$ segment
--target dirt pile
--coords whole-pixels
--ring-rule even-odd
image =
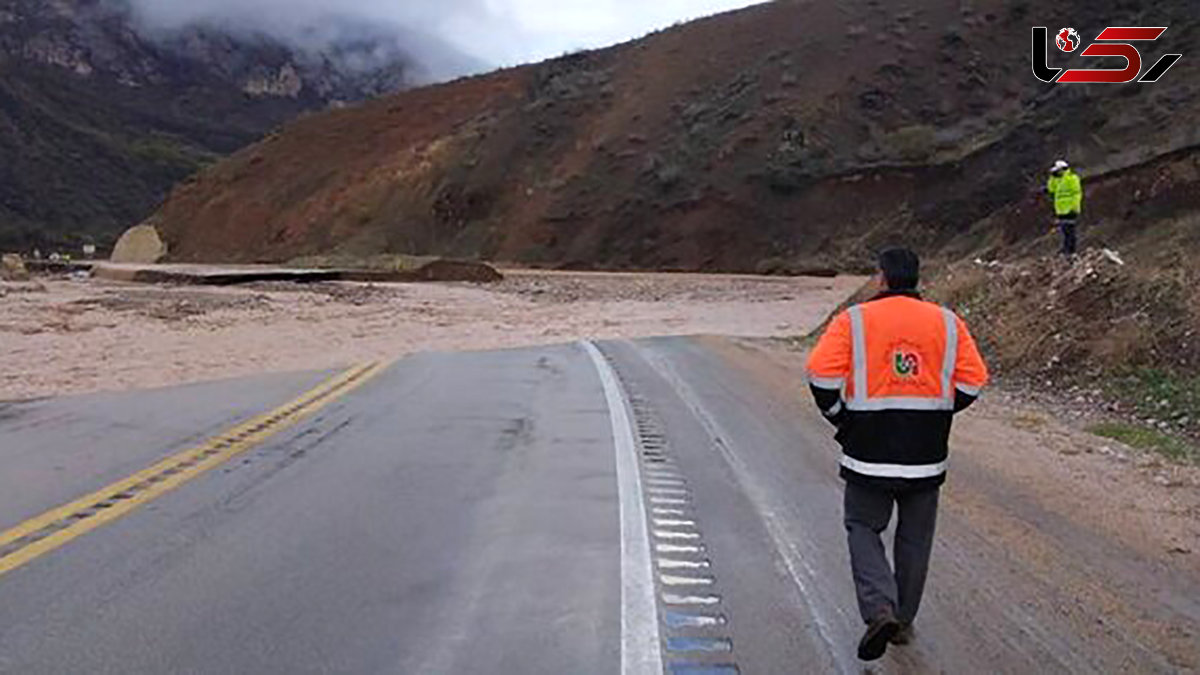
[[[1181,370],[1200,369],[1200,279],[1192,269],[1162,270],[1125,262],[1115,252],[1090,249],[1073,261],[1057,258],[1042,258],[1026,262],[1008,263],[979,261],[955,265],[935,285],[934,294],[955,308],[969,323],[998,369],[1029,375],[1094,374],[1121,367],[1171,367]]]
[[[495,283],[503,280],[504,276],[493,267],[484,263],[469,261],[447,260],[436,260],[423,265],[413,273],[415,278],[420,281],[488,283]]]
[[[505,277],[492,266],[482,262],[440,259],[419,264],[411,269],[395,269],[391,270],[362,268],[339,269],[335,271],[335,278],[342,281],[371,282],[463,282],[484,284],[501,282]]]
[[[903,242],[929,253],[1011,244],[1043,228],[1045,206],[1035,196],[1051,161],[1066,154],[1090,179],[1112,176],[1200,142],[1200,60],[1185,58],[1154,86],[1049,86],[1031,76],[1029,61],[1030,25],[1074,25],[1088,33],[1108,25],[1170,25],[1171,29],[1144,53],[1200,53],[1200,30],[1192,2],[1172,0],[1146,8],[1119,0],[1068,0],[1048,6],[1030,2],[926,0],[908,3],[781,0],[677,27],[627,44],[406,93],[354,108],[306,118],[181,185],[153,220],[179,260],[254,262],[333,252],[427,254],[569,267],[768,271],[830,267],[856,272],[880,245]],[[1008,240],[993,242],[971,226],[998,218]],[[1122,217],[1119,203],[1091,202],[1088,214],[1105,219]],[[1083,65],[1066,57],[1054,50],[1055,65]]]
[[[1192,265],[1161,267],[1136,254],[1092,248],[1071,262],[1057,257],[1016,262],[976,261],[954,265],[931,286],[931,296],[950,305],[967,321],[999,380],[1017,388],[1027,400],[1043,400],[1049,407],[1092,424],[1092,430],[1142,447],[1153,447],[1170,456],[1200,461],[1200,304],[1200,276]]]

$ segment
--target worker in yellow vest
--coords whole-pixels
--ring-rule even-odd
[[[1053,199],[1057,225],[1063,239],[1061,254],[1065,256],[1073,256],[1077,251],[1077,227],[1082,208],[1083,196],[1082,181],[1065,160],[1057,160],[1053,166],[1047,186],[1047,192]]]

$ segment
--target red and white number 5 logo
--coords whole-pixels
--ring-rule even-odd
[[[1047,45],[1048,32],[1046,27],[1033,27],[1033,69],[1035,76],[1046,82],[1069,83],[1126,83],[1136,81],[1148,83],[1156,81],[1181,58],[1181,54],[1166,54],[1145,75],[1138,79],[1142,71],[1142,57],[1137,48],[1129,43],[1135,41],[1155,41],[1166,31],[1167,27],[1109,27],[1101,32],[1094,43],[1079,53],[1083,57],[1119,56],[1126,60],[1126,67],[1122,69],[1072,69],[1064,71],[1048,66]]]

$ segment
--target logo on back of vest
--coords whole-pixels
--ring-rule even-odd
[[[918,377],[920,374],[920,361],[916,352],[897,350],[893,354],[893,365],[894,371],[898,376],[906,378]]]

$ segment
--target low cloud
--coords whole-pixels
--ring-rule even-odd
[[[601,47],[630,39],[680,21],[753,4],[760,0],[528,0],[130,0],[143,24],[152,29],[173,29],[197,22],[211,22],[263,33],[303,46],[319,47],[350,27],[369,28],[376,38],[383,30],[396,35],[405,50],[439,78],[496,67],[544,59],[578,49]]]

